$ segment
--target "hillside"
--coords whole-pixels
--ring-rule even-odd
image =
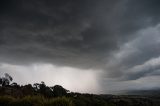
[[[29,84],[27,85],[21,86],[15,83],[10,84],[12,85],[2,86],[0,88],[0,106],[46,106],[160,106],[160,96],[148,95],[103,95],[87,94],[83,94],[79,93],[71,92],[68,90],[59,85],[57,85],[50,87],[46,86],[44,82],[40,82],[42,83],[37,83],[33,85]]]

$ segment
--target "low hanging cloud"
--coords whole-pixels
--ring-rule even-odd
[[[123,88],[128,89],[133,88],[136,83],[142,79],[147,79],[152,76],[159,75],[159,63],[158,65],[160,50],[160,36],[159,38],[160,30],[160,17],[159,13],[160,7],[160,0],[121,0],[116,0],[112,1],[108,0],[82,0],[78,1],[68,0],[54,0],[50,1],[40,0],[19,0],[14,1],[12,0],[6,1],[2,0],[0,3],[0,55],[0,63],[25,67],[31,66],[34,64],[42,64],[43,67],[46,64],[52,64],[52,65],[60,68],[61,67],[70,67],[73,72],[72,68],[80,70],[85,73],[86,70],[93,70],[89,73],[101,72],[101,75],[94,76],[99,86],[98,90],[104,92],[108,85],[110,86],[108,90],[115,88],[115,87],[123,89]],[[22,68],[22,71],[18,71],[17,74],[28,70],[28,74],[33,72],[33,69]],[[142,83],[141,88],[146,87]],[[157,62],[155,66],[154,60]],[[3,71],[7,69],[0,69]],[[19,79],[21,79],[19,74]]]
[[[153,73],[153,76],[155,72],[156,74],[154,75],[159,75],[158,72],[159,74],[160,64],[160,57],[156,58],[155,58],[148,61],[141,65],[138,65],[134,67],[130,70],[129,71],[128,75],[129,74],[128,76],[127,74],[128,79],[134,79],[132,80],[137,79],[145,76],[152,75]]]
[[[158,23],[158,25],[144,29],[140,30],[133,35],[137,36],[136,38],[128,42],[121,46],[119,50],[114,53],[113,54],[110,58],[110,61],[107,63],[106,68],[110,72],[109,76],[122,77],[126,73],[130,73],[135,72],[140,77],[142,73],[141,74],[137,72],[137,70],[141,71],[145,68],[149,70],[149,71],[153,71],[154,68],[154,66],[151,65],[150,62],[157,61],[159,58],[160,51],[159,53],[160,42],[159,33],[160,33],[159,28],[160,30],[160,26]],[[153,69],[148,69],[148,66],[149,67],[153,68]],[[126,76],[129,78],[132,76]],[[120,73],[122,74],[119,74]]]

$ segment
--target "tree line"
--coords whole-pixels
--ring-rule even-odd
[[[10,95],[14,94],[15,93],[17,94],[13,96],[19,96],[34,95],[42,95],[46,97],[53,97],[66,96],[67,94],[68,92],[69,94],[69,90],[68,90],[64,88],[60,85],[51,86],[51,87],[48,86],[44,83],[46,82],[41,81],[41,83],[34,83],[33,85],[29,84],[25,85],[20,85],[15,82],[11,83],[13,79],[8,73],[5,73],[3,77],[1,78],[0,79],[0,86],[1,86],[0,90],[0,94],[2,94],[6,91],[8,91],[8,93],[12,93]]]
[[[9,74],[5,73],[3,77],[0,78],[0,106],[160,106],[160,97],[140,96],[128,96],[130,95],[125,96],[107,95],[106,95],[84,94],[80,93],[71,92],[60,85],[48,86],[42,81],[39,83],[30,84],[24,85],[20,85],[15,82],[13,82],[12,83],[13,79]],[[6,95],[9,95],[9,97],[7,96],[6,98]]]

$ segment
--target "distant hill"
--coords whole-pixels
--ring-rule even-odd
[[[151,96],[160,96],[160,89],[154,89],[152,90],[134,90],[124,91],[123,94],[128,95],[141,95],[148,96],[146,95]]]

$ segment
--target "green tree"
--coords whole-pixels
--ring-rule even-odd
[[[53,93],[55,97],[64,96],[68,93],[66,92],[69,92],[69,90],[67,90],[61,86],[60,85],[56,85],[53,87],[50,88],[53,90]]]

